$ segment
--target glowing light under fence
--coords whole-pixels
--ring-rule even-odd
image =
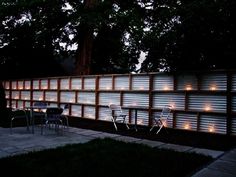
[[[42,89],[48,89],[47,86],[43,86]]]
[[[143,125],[144,123],[145,122],[141,119],[139,120],[137,120],[137,124],[139,125]]]
[[[212,110],[211,105],[205,105],[204,110],[207,111],[211,111]]]
[[[167,120],[163,120],[162,122],[164,126],[164,127],[168,127],[168,125]]]
[[[208,130],[210,132],[215,132],[215,128],[214,124],[210,124],[212,125],[209,125]]]
[[[210,86],[210,90],[213,91],[217,90],[217,87],[215,85],[211,85],[213,86]]]
[[[130,105],[135,106],[137,106],[137,104],[138,103],[134,102]]]
[[[167,91],[171,89],[167,86],[165,86],[164,85],[163,90]]]
[[[192,86],[190,85],[186,85],[185,89],[188,90],[186,91],[192,90]]]
[[[138,89],[140,90],[144,90],[144,86],[142,86]]]
[[[184,129],[188,130],[192,128],[191,127],[189,123],[185,123],[184,125]]]

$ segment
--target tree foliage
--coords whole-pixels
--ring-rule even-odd
[[[78,66],[77,61],[83,50],[86,54],[84,59],[89,58],[89,65],[91,68],[91,74],[140,72],[161,71],[169,71],[209,69],[236,69],[234,62],[236,54],[235,38],[236,4],[233,0],[156,0],[69,0],[19,0],[15,1],[5,0],[1,0],[0,9],[0,61],[1,73],[10,72],[9,67],[13,72],[12,76],[22,77],[72,74],[76,68],[71,68],[71,73],[65,73],[60,67],[58,61],[68,60],[73,57],[74,66]],[[136,65],[140,56],[141,51],[145,52],[146,57],[140,69],[137,71]],[[83,39],[89,34],[90,36],[88,48],[85,44]],[[94,8],[85,8],[86,3],[92,3]]]
[[[178,1],[163,1],[163,4],[160,3],[161,1],[156,2],[155,7],[149,17],[150,18],[149,22],[151,27],[145,38],[143,48],[148,54],[146,59],[142,66],[142,71],[158,71],[158,68],[172,71],[195,70],[224,69],[235,69],[236,67],[234,60],[236,56],[235,36],[236,6],[235,1],[219,0],[194,0],[190,1],[184,0]]]

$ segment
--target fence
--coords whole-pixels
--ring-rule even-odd
[[[39,78],[3,81],[8,106],[11,107],[23,108],[27,106],[31,106],[34,102],[46,101],[53,106],[58,106],[62,107],[66,104],[70,103],[70,108],[68,114],[73,117],[81,117],[87,119],[110,121],[110,113],[108,109],[108,104],[115,103],[122,105],[129,118],[129,122],[133,125],[135,113],[134,110],[128,108],[138,106],[137,120],[139,125],[149,126],[152,124],[151,117],[156,115],[161,110],[164,105],[171,105],[174,107],[170,120],[166,122],[167,126],[173,128],[204,132],[209,132],[232,135],[236,135],[236,71],[213,71],[215,72],[193,73],[181,73],[172,75],[163,73],[129,74],[95,75]]]

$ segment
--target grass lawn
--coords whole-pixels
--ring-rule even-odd
[[[190,176],[194,172],[208,163],[213,159],[213,158],[193,153],[182,153],[168,150],[153,148],[144,145],[132,143],[127,143],[106,138],[107,139],[96,139],[84,144],[79,144],[67,145],[63,147],[20,155],[0,159],[0,164],[1,174],[5,174],[6,176],[29,177],[89,177],[155,177],[168,177],[179,176],[183,177]]]

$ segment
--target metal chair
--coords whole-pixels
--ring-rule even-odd
[[[63,108],[51,107],[50,109],[50,107],[46,109],[45,124],[47,126],[50,128],[52,127],[50,126],[54,126],[56,131],[60,130],[59,129],[59,126],[62,125],[63,127],[62,119],[61,121],[61,117],[63,110]],[[43,126],[42,127],[43,129]]]
[[[118,129],[116,123],[124,123],[126,126],[128,130],[129,128],[129,127],[126,121],[126,119],[127,115],[123,113],[122,109],[120,105],[112,104],[111,104],[108,106],[111,112],[111,119],[113,123],[116,130],[117,131]]]
[[[62,114],[61,115],[61,119],[64,127],[69,128],[69,122],[67,114],[69,109],[69,104],[65,104],[63,110]]]
[[[23,109],[13,109],[12,107],[11,112],[10,117],[11,115],[10,122],[10,131],[12,134],[13,121],[17,119],[25,119],[25,122],[27,127],[27,131],[29,131],[29,121],[26,111]]]
[[[170,106],[164,106],[161,112],[161,113],[156,116],[153,117],[153,124],[150,130],[151,131],[152,131],[154,127],[158,127],[158,129],[156,133],[157,134],[162,130],[160,129],[165,128],[165,121],[167,121],[170,116],[171,111],[172,107]]]

